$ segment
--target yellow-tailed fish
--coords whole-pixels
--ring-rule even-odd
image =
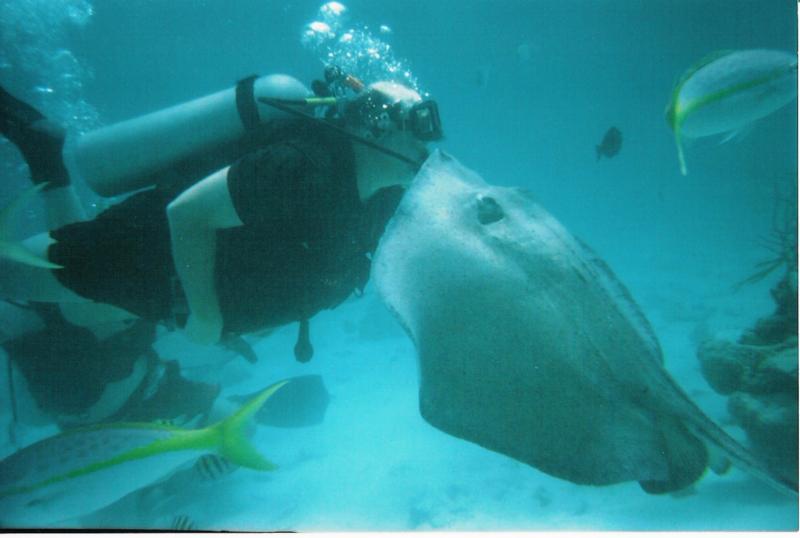
[[[16,452],[0,462],[0,524],[5,527],[43,527],[91,513],[112,503],[126,495],[166,476],[180,466],[206,453],[217,453],[239,466],[262,471],[272,470],[276,467],[261,455],[246,438],[246,425],[267,399],[289,381],[283,381],[269,386],[227,419],[205,428],[188,430],[165,425],[144,423],[121,423],[92,426],[62,433],[38,442]]]
[[[34,195],[44,187],[47,183],[40,183],[25,191],[7,206],[0,211],[0,257],[5,257],[18,262],[36,267],[51,269],[59,269],[62,267],[36,255],[20,243],[12,240],[12,221],[22,207],[26,205]]]
[[[682,142],[683,137],[701,137],[724,133],[735,133],[754,121],[770,114],[790,102],[797,95],[797,55],[788,52],[760,49],[753,50],[721,51],[708,55],[684,73],[675,86],[665,113],[667,122],[674,133],[681,173],[686,176],[687,171]]]

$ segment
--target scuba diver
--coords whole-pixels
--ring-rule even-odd
[[[370,257],[403,192],[427,156],[426,144],[443,136],[436,104],[401,84],[381,80],[368,86],[335,68],[327,68],[324,81],[315,81],[313,94],[294,78],[280,75],[244,78],[235,88],[85,134],[64,149],[64,133],[28,105],[2,92],[0,131],[19,147],[30,168],[33,182],[44,184],[45,202],[75,220],[24,241],[24,246],[50,268],[33,267],[0,257],[0,296],[10,300],[70,304],[85,311],[83,319],[122,319],[134,317],[184,329],[193,342],[215,344],[226,334],[240,335],[299,321],[300,329],[295,356],[307,361],[313,352],[308,339],[308,320],[320,310],[337,306],[354,291],[362,290],[369,276]],[[111,196],[140,189],[90,220],[81,220],[72,210],[71,177],[81,176],[98,194]]]
[[[13,439],[15,426],[55,422],[61,429],[100,422],[168,420],[177,425],[194,420],[205,421],[220,390],[220,386],[188,380],[181,375],[178,361],[161,359],[153,347],[156,337],[156,325],[152,322],[121,315],[117,309],[95,305],[87,321],[81,303],[52,303],[0,301],[0,347],[8,356],[7,376],[12,422],[10,433]],[[38,185],[46,184],[42,194],[49,228],[54,229],[87,219],[83,207],[70,185],[69,176],[60,157],[66,131],[0,88],[0,131],[16,144],[29,166],[32,181]],[[18,397],[29,404],[20,410]]]

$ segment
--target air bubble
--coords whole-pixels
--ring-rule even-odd
[[[325,16],[340,16],[345,12],[347,8],[342,4],[338,2],[332,1],[323,5],[320,9],[320,13]]]
[[[345,24],[347,8],[341,3],[333,1],[325,4],[319,9],[319,18],[330,26],[334,32],[338,32],[342,29],[342,25]]]
[[[79,26],[85,26],[93,14],[93,7],[88,3],[80,0],[75,2],[67,7],[67,16],[70,21]]]
[[[343,26],[348,9],[340,2],[327,2],[319,9],[318,19],[307,26],[301,36],[302,45],[315,54],[325,66],[336,66],[368,84],[381,80],[394,80],[419,92],[417,83],[405,61],[397,58],[391,46],[383,40],[393,32],[387,24],[380,25],[374,33],[370,28],[359,23]]]
[[[330,33],[331,29],[329,25],[323,22],[319,21],[315,21],[309,24],[309,28],[312,32],[319,33]]]
[[[315,48],[322,46],[325,42],[335,37],[335,35],[327,23],[320,21],[314,21],[309,23],[303,33],[301,40],[304,46]]]

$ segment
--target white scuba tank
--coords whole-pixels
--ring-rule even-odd
[[[262,105],[256,106],[256,100],[261,97],[301,99],[312,95],[303,83],[287,75],[276,74],[245,80],[235,87],[162,110],[86,133],[71,142],[67,159],[70,164],[70,171],[81,177],[100,196],[113,196],[149,186],[152,182],[153,174],[164,170],[178,162],[197,153],[214,149],[218,145],[234,141],[243,136],[252,125],[246,125],[247,121],[264,123],[276,119],[287,119],[292,117],[285,112]]]

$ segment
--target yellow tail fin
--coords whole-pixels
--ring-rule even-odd
[[[221,441],[218,450],[220,454],[239,466],[265,471],[276,469],[275,465],[261,455],[258,451],[248,440],[246,434],[246,428],[251,418],[274,393],[290,381],[284,380],[272,385],[251,400],[230,417],[211,427],[219,430]]]
[[[681,174],[685,177],[688,173],[685,158],[681,135],[680,134],[680,126],[677,126],[675,132],[675,139],[677,150],[680,169]]]

